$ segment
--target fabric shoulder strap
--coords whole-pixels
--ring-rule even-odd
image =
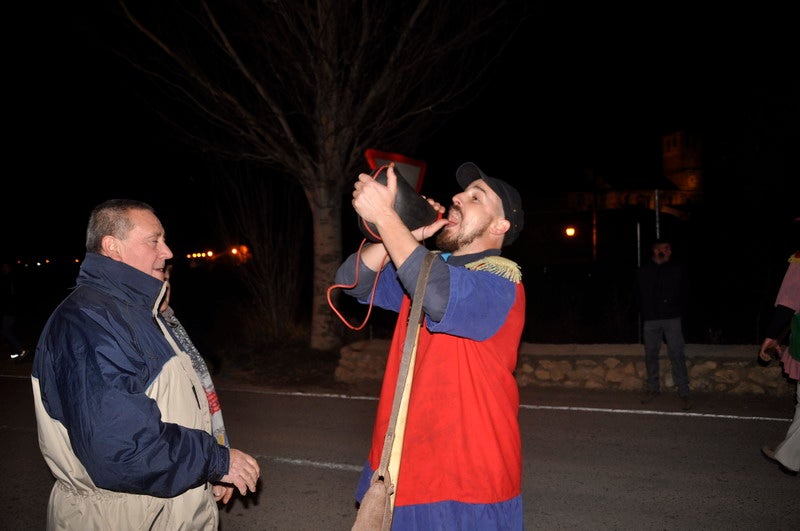
[[[378,473],[382,475],[388,470],[393,447],[401,448],[402,444],[402,425],[399,435],[397,432],[398,420],[402,415],[404,424],[405,407],[407,409],[407,397],[411,387],[413,360],[416,349],[420,325],[422,318],[422,307],[428,279],[433,260],[438,253],[434,252],[428,252],[424,259],[419,274],[415,290],[415,296],[412,302],[405,341],[395,390],[392,410],[384,442]],[[392,468],[396,470],[399,469],[399,455],[397,455]],[[398,478],[396,473],[391,476],[396,484]]]

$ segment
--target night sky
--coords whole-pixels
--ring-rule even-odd
[[[756,135],[759,149],[775,152],[778,173],[757,196],[774,194],[785,203],[788,190],[796,190],[796,141],[798,96],[797,67],[789,61],[788,35],[779,28],[790,16],[765,6],[740,12],[705,10],[693,3],[691,9],[678,4],[662,5],[671,11],[633,12],[603,5],[584,9],[576,5],[537,7],[493,73],[490,85],[472,106],[450,120],[412,156],[428,162],[427,191],[449,195],[455,191],[454,171],[461,162],[471,159],[491,175],[507,178],[521,187],[535,179],[537,187],[524,193],[544,194],[585,188],[585,167],[619,188],[647,187],[660,173],[660,135],[678,129],[692,129],[719,135]],[[154,205],[166,227],[169,241],[181,251],[215,241],[205,170],[199,158],[171,139],[155,115],[139,103],[119,65],[109,64],[109,52],[87,41],[87,25],[97,22],[76,8],[54,4],[43,22],[39,13],[22,13],[16,20],[30,38],[20,40],[19,53],[14,59],[11,142],[2,203],[2,239],[7,254],[83,254],[84,229],[91,207],[107,198],[124,196],[142,199]],[[746,201],[758,184],[748,183],[732,201]],[[770,208],[769,202],[757,202],[748,213]]]

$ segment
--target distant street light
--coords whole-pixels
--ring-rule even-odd
[[[564,233],[567,237],[571,238],[575,236],[576,234],[576,228],[573,226],[567,226],[564,231]]]

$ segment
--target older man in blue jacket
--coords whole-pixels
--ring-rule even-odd
[[[48,502],[47,529],[217,529],[219,520],[217,501],[228,503],[235,486],[242,495],[255,490],[261,468],[252,456],[222,444],[212,434],[211,410],[189,355],[183,350],[158,310],[168,285],[163,277],[166,263],[172,256],[161,224],[149,204],[131,200],[110,200],[96,207],[90,216],[86,244],[87,251],[74,289],[50,316],[39,339],[32,372],[33,392],[41,452],[56,480]]]

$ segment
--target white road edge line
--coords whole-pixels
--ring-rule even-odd
[[[706,413],[686,412],[674,412],[650,410],[638,410],[626,409],[604,408],[578,407],[572,406],[550,406],[521,404],[520,409],[556,410],[567,411],[578,411],[608,413],[616,413],[642,415],[679,416],[705,418],[718,418],[744,420],[758,420],[769,421],[790,422],[793,419],[756,416],[744,416]]]
[[[363,467],[364,466],[353,465],[349,465],[338,463],[313,461],[304,459],[298,459],[261,455],[256,454],[252,456],[260,460],[264,460],[294,465],[335,470],[339,470],[361,472]]]
[[[703,418],[719,418],[745,420],[791,422],[792,418],[783,418],[756,416],[746,416],[688,412],[670,412],[651,410],[644,410],[564,406],[552,406],[521,404],[520,409],[558,410],[565,411],[574,411],[644,415],[679,416]],[[260,394],[267,394],[291,396],[300,396],[316,398],[337,398],[355,400],[366,400],[377,401],[378,397],[344,395],[340,394],[316,393],[293,391],[281,391],[251,387],[234,386],[234,387],[222,386],[217,389],[228,391],[249,392]]]

